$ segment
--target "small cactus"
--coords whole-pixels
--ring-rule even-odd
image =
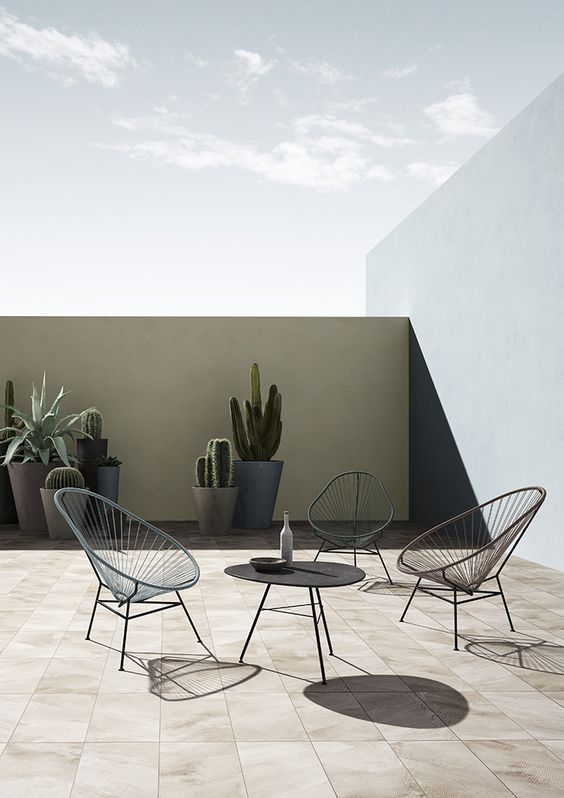
[[[232,487],[232,463],[231,446],[230,441],[223,439],[211,439],[208,444],[206,455],[198,458],[196,462],[196,485],[199,487]]]
[[[196,465],[195,476],[196,474],[196,487],[206,487],[206,470],[207,456],[201,456],[197,458]]]
[[[84,411],[81,415],[81,428],[83,433],[87,436],[93,439],[99,439],[102,437],[103,419],[101,414],[97,408],[92,407]]]
[[[232,396],[230,400],[230,408],[234,445],[242,461],[270,461],[275,454],[280,444],[282,428],[281,414],[282,398],[275,384],[270,386],[268,399],[263,409],[261,396],[259,367],[255,362],[251,365],[250,376],[251,400],[244,400],[245,423],[238,399]]]
[[[84,488],[84,477],[78,469],[70,467],[58,467],[49,472],[45,481],[45,488],[52,489],[58,489],[71,487],[76,488]]]

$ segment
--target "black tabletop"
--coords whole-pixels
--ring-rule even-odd
[[[231,576],[260,583],[278,585],[324,588],[346,586],[363,580],[367,574],[361,569],[344,563],[328,562],[296,561],[291,567],[287,567],[276,573],[259,573],[248,563],[230,566],[225,569],[225,573]]]

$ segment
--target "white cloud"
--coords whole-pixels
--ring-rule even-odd
[[[397,79],[408,77],[417,73],[419,69],[418,65],[414,63],[410,63],[402,67],[395,67],[389,68],[385,70],[381,73],[382,77],[386,78]]]
[[[387,181],[395,179],[391,171],[377,162],[366,149],[364,142],[346,135],[340,135],[338,130],[326,131],[327,135],[318,133],[312,136],[312,128],[295,122],[293,137],[284,140],[267,150],[261,150],[253,145],[231,141],[212,135],[193,132],[175,119],[173,114],[156,113],[148,117],[131,118],[115,117],[113,123],[132,132],[157,132],[171,137],[138,141],[128,141],[103,147],[124,153],[136,160],[173,165],[191,171],[224,167],[242,169],[276,183],[306,187],[326,192],[347,190],[354,185],[372,180]]]
[[[332,114],[304,116],[296,120],[294,126],[298,134],[306,135],[316,130],[323,130],[330,133],[347,136],[384,147],[399,147],[414,143],[411,139],[401,136],[393,136],[375,132],[362,123],[338,118]]]
[[[329,85],[354,79],[354,77],[338,66],[327,61],[310,59],[305,61],[293,60],[288,62],[291,69],[296,72],[307,76],[316,80],[320,83]]]
[[[336,101],[330,101],[326,106],[332,111],[338,112],[343,111],[357,113],[363,113],[369,106],[378,100],[374,97],[364,97],[360,98],[353,98],[345,100]]]
[[[415,178],[432,184],[436,186],[440,185],[444,182],[459,168],[459,164],[451,161],[445,162],[425,162],[421,161],[410,163],[406,168],[407,174]]]
[[[95,32],[84,35],[62,33],[54,28],[37,28],[19,21],[17,17],[0,8],[0,54],[27,64],[35,62],[45,64],[51,77],[57,77],[69,86],[73,80],[72,74],[78,74],[88,81],[109,88],[116,88],[126,70],[136,67],[136,62],[127,45],[117,42],[106,41]],[[57,70],[64,70],[62,76]]]
[[[477,97],[470,88],[468,81],[454,83],[458,91],[448,96],[444,101],[431,104],[423,109],[424,114],[430,119],[439,131],[450,136],[489,137],[495,134],[499,130],[494,125],[494,120],[491,114],[480,107]]]
[[[277,62],[266,58],[259,53],[242,49],[237,49],[233,51],[234,58],[232,65],[232,71],[229,77],[229,82],[239,90],[243,103],[249,102],[251,92],[259,80],[266,75],[273,69]]]
[[[209,66],[210,62],[197,54],[190,52],[186,52],[184,55],[186,61],[191,64],[195,66],[199,69]]]

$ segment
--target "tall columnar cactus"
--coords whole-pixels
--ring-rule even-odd
[[[84,479],[81,473],[78,469],[70,467],[60,467],[54,469],[48,473],[45,482],[45,488],[52,489],[58,489],[70,487],[79,488],[84,488]]]
[[[5,384],[3,423],[4,428],[0,433],[0,440],[8,440],[14,436],[13,427],[14,429],[14,386],[12,380],[7,380]]]
[[[232,487],[232,458],[230,441],[226,439],[211,439],[208,444],[206,455],[198,458],[196,462],[196,483],[198,487]]]
[[[232,396],[230,400],[230,410],[233,433],[233,441],[240,458],[246,461],[268,461],[275,455],[280,443],[282,428],[281,414],[282,398],[275,384],[270,386],[268,399],[263,410],[260,386],[259,366],[255,363],[251,365],[250,376],[251,400],[244,400],[245,423],[238,399]]]
[[[99,439],[102,437],[103,419],[101,414],[98,409],[93,407],[84,411],[81,416],[81,428],[83,433],[93,439]]]

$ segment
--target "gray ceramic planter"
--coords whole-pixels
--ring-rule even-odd
[[[120,467],[96,466],[97,476],[96,480],[97,484],[96,492],[100,495],[118,504]]]
[[[8,467],[0,467],[0,524],[12,524],[17,523],[17,516],[9,474]],[[0,444],[0,456],[4,457],[10,441],[2,441]]]
[[[198,519],[199,527],[202,534],[211,536],[226,535],[231,531],[234,511],[239,491],[238,487],[209,487],[194,487],[192,488]]]
[[[265,529],[271,527],[274,509],[283,467],[283,461],[243,461],[237,460],[233,462],[234,481],[239,487],[239,493],[233,521],[234,528],[247,529]]]
[[[76,442],[77,457],[79,461],[79,468],[85,480],[85,487],[94,492],[99,492],[97,482],[98,470],[94,462],[99,456],[107,457],[108,439],[103,438],[90,440],[86,438],[78,438]]]
[[[35,462],[26,463],[11,463],[7,467],[9,474],[17,512],[19,527],[23,533],[47,533],[47,525],[40,493],[40,489],[44,487],[46,476],[53,469],[61,466],[62,462],[53,462],[46,465]]]
[[[42,503],[46,519],[49,537],[56,540],[67,539],[76,539],[74,534],[66,521],[56,507],[54,503],[54,496],[58,489],[53,489],[41,488],[40,491]]]

